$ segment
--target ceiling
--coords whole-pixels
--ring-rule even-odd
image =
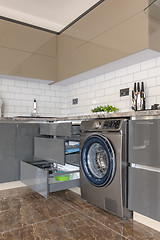
[[[95,0],[0,0],[0,16],[9,18],[30,24],[34,25],[54,31],[59,32],[74,20],[99,1]]]

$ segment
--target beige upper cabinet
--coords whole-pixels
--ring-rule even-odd
[[[99,5],[83,17],[62,33],[57,35],[4,20],[0,20],[0,74],[5,74],[54,81],[59,81],[76,75],[111,62],[140,51],[149,48],[156,51],[160,51],[160,46],[159,42],[160,36],[160,5],[155,5],[157,1],[149,0],[106,0]],[[150,5],[153,1],[155,3]]]
[[[56,81],[57,77],[57,35],[22,25],[10,22],[4,20],[0,20],[0,72],[2,74],[12,75],[33,78],[48,80],[52,81]]]
[[[149,37],[148,16],[144,10],[148,6],[151,1],[145,0],[123,0],[119,1],[115,0],[106,0],[82,18],[59,36],[58,43],[58,81],[84,72],[119,59],[149,47]]]

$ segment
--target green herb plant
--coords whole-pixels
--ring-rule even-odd
[[[97,112],[108,112],[106,113],[118,111],[119,109],[115,107],[109,105],[105,106],[107,105],[103,106],[98,106],[90,111],[94,112],[92,113]]]

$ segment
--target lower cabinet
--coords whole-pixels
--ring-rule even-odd
[[[28,161],[33,161],[34,155],[34,138],[35,136],[39,136],[40,128],[38,123],[33,123],[11,122],[6,122],[8,123],[1,122],[0,125],[0,183],[15,181],[21,180],[20,179],[20,161],[25,160],[23,161],[30,160]]]
[[[34,162],[21,161],[21,181],[29,187],[40,194],[46,198],[48,198],[50,192],[53,192],[80,186],[79,161],[79,140],[80,126],[76,125],[72,125],[72,122],[57,122],[53,123],[45,124],[40,124],[40,135],[34,138]]]
[[[152,167],[148,170],[149,169],[143,169],[131,167],[129,167],[129,191],[128,208],[134,211],[151,218],[155,220],[160,221],[160,192],[159,188],[160,182],[160,170],[158,171],[153,171]]]
[[[49,193],[52,192],[68,189],[80,186],[80,180],[79,167],[67,164],[63,165],[53,163],[43,160],[38,160],[40,161],[32,162],[26,162],[22,161],[21,164],[21,181],[29,187],[40,194],[46,198],[50,197],[49,196]]]

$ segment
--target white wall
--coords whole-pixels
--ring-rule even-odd
[[[131,111],[131,91],[133,88],[133,82],[143,81],[145,83],[146,99],[147,108],[150,108],[153,103],[160,103],[160,57],[150,60],[115,71],[81,81],[75,79],[74,81],[66,80],[50,85],[41,82],[30,82],[30,81],[14,77],[0,76],[0,87],[1,97],[4,103],[4,115],[5,117],[21,115],[31,115],[33,108],[33,97],[36,97],[38,106],[38,111],[41,116],[68,116],[75,115],[90,114],[92,108],[101,105],[112,105],[118,107],[120,111]],[[120,88],[130,88],[130,96],[120,97]],[[72,98],[78,98],[79,103],[76,105],[72,105]]]
[[[141,63],[124,68],[92,78],[81,81],[77,81],[73,83],[70,83],[67,87],[67,80],[63,81],[63,85],[65,82],[66,88],[65,87],[66,95],[66,115],[76,115],[87,114],[91,113],[91,109],[97,106],[102,105],[110,105],[118,107],[120,111],[131,111],[131,92],[133,88],[133,83],[143,81],[145,85],[146,99],[146,107],[150,108],[152,104],[156,103],[160,103],[160,57],[159,57]],[[120,97],[120,89],[129,87],[130,91],[130,96]],[[72,98],[78,98],[78,105],[72,105]]]

